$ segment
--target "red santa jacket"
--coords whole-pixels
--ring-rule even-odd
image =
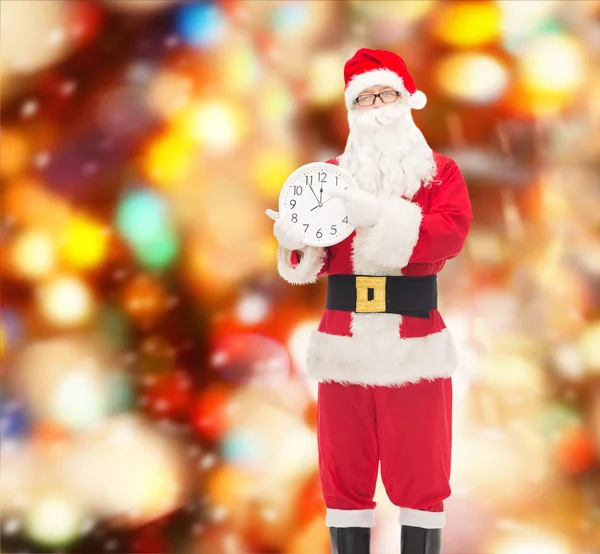
[[[472,221],[472,212],[466,184],[455,162],[435,152],[437,172],[432,184],[421,188],[411,200],[379,193],[381,214],[378,222],[371,228],[359,228],[343,242],[327,248],[306,247],[301,255],[280,246],[278,253],[278,270],[282,278],[293,284],[314,283],[319,276],[336,274],[421,276],[439,273],[447,261],[460,253]],[[311,336],[307,364],[309,375],[317,380],[389,386],[452,375],[457,365],[457,356],[453,340],[438,310],[433,310],[428,319],[384,313],[359,313],[325,309],[318,328]],[[328,163],[338,164],[336,158]]]

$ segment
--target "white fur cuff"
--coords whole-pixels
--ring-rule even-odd
[[[324,248],[308,246],[302,250],[303,257],[295,267],[291,265],[291,257],[292,251],[280,245],[278,249],[278,264],[277,264],[279,275],[288,283],[296,285],[312,283],[316,282],[318,275],[326,260],[327,252]]]
[[[380,196],[380,203],[381,212],[378,222],[364,233],[364,241],[361,246],[361,256],[381,266],[396,269],[402,269],[407,265],[419,237],[419,232],[422,219],[422,212],[420,206],[400,197],[392,196]]]
[[[371,527],[375,526],[374,509],[354,510],[344,510],[327,508],[326,515],[326,526],[329,527],[343,528],[350,527]]]
[[[431,512],[406,508],[400,508],[399,513],[399,522],[401,526],[407,526],[418,527],[426,529],[439,529],[445,526],[445,512]]]

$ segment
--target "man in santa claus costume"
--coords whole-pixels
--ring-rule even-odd
[[[450,494],[452,415],[452,375],[457,365],[456,349],[437,307],[436,277],[447,261],[460,254],[473,218],[466,184],[455,162],[431,149],[412,119],[411,110],[424,108],[427,97],[418,90],[402,58],[391,52],[362,48],[344,65],[346,99],[350,132],[344,153],[329,161],[348,171],[358,184],[360,191],[337,191],[356,230],[347,240],[327,248],[305,246],[294,225],[267,211],[275,219],[274,233],[279,242],[278,269],[283,279],[293,284],[314,283],[319,275],[328,275],[327,304],[318,328],[311,337],[308,355],[309,374],[318,381],[318,436],[320,473],[333,554],[368,554],[375,507],[374,496],[379,464],[386,493],[399,510],[403,554],[439,554],[441,550],[441,529],[445,524],[444,501]]]

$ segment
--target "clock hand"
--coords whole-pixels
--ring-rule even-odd
[[[311,185],[309,185],[309,187],[311,191],[315,197],[315,198],[319,203],[320,206],[321,202],[319,198],[318,198]]]
[[[322,204],[316,206],[309,211],[312,211],[317,208],[320,207],[326,203],[333,198],[331,197],[329,198],[323,202],[322,203]]]

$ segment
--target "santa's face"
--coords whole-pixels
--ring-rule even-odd
[[[400,195],[410,198],[424,185],[431,181],[435,172],[435,165],[432,152],[419,129],[415,125],[408,102],[408,95],[387,86],[374,86],[363,90],[353,102],[353,107],[348,114],[350,132],[346,148],[339,160],[340,166],[348,171],[357,181],[360,188],[369,192]]]

